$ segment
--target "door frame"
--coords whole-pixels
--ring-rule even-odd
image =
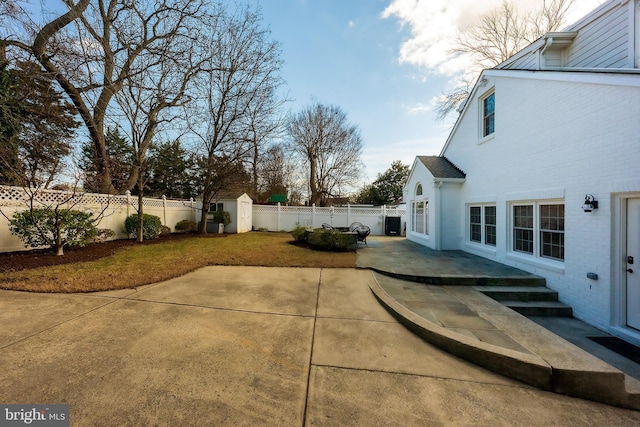
[[[626,268],[627,234],[627,204],[629,199],[633,199],[640,198],[640,192],[632,192],[614,196],[614,208],[616,213],[612,217],[615,242],[612,242],[611,274],[612,284],[614,283],[611,316],[611,333],[636,345],[640,345],[640,333],[635,329],[627,326],[627,320],[626,316],[627,310]]]

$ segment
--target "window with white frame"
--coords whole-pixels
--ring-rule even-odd
[[[494,133],[495,131],[495,92],[493,92],[481,99],[482,109],[482,139]]]
[[[475,205],[473,206],[469,206],[469,214],[468,218],[469,222],[469,239],[471,242],[484,244],[492,246],[496,246],[496,205]]]
[[[496,205],[492,206],[484,206],[484,243],[488,245],[495,246],[496,244]]]
[[[552,259],[560,261],[564,261],[564,219],[565,213],[564,204],[558,203],[535,202],[526,204],[516,204],[512,206],[512,251],[531,255],[535,257]]]
[[[481,206],[471,206],[469,211],[470,233],[470,239],[471,241],[480,243],[482,241],[481,237],[482,233]]]
[[[564,260],[564,204],[558,204],[554,205],[540,205],[540,256],[553,259]]]
[[[428,201],[416,201],[412,203],[412,215],[413,219],[412,230],[417,233],[422,234],[428,235]]]

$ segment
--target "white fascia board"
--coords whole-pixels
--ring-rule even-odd
[[[433,182],[438,183],[456,183],[461,184],[465,182],[466,180],[466,178],[434,178]]]
[[[423,163],[419,160],[418,156],[416,156],[413,163],[404,185],[403,188],[406,189],[409,183],[417,172],[416,171],[419,164],[430,176],[431,174],[430,172]]]
[[[495,77],[518,78],[545,81],[553,81],[607,85],[635,87],[640,87],[640,69],[625,69],[563,68],[557,68],[555,69],[547,69],[539,71],[535,70],[487,70],[483,73],[489,77]]]
[[[447,149],[453,136],[456,132],[469,107],[471,101],[475,96],[478,90],[479,85],[483,78],[489,70],[483,70],[479,76],[471,92],[467,98],[466,98],[464,106],[459,115],[445,142],[445,143],[439,155],[441,157],[445,156],[446,149]],[[504,70],[497,70],[501,72]]]

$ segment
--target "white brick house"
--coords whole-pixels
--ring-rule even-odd
[[[459,249],[546,277],[548,286],[558,291],[561,301],[572,306],[575,317],[636,344],[640,344],[640,0],[610,0],[563,32],[549,33],[496,68],[484,71],[466,102],[439,156],[416,157],[404,191],[407,204],[407,238],[437,250]],[[597,208],[587,212],[583,208],[586,196],[598,202]]]

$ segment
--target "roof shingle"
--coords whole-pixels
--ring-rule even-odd
[[[416,156],[435,178],[451,178],[464,179],[467,175],[445,157],[441,156]]]

